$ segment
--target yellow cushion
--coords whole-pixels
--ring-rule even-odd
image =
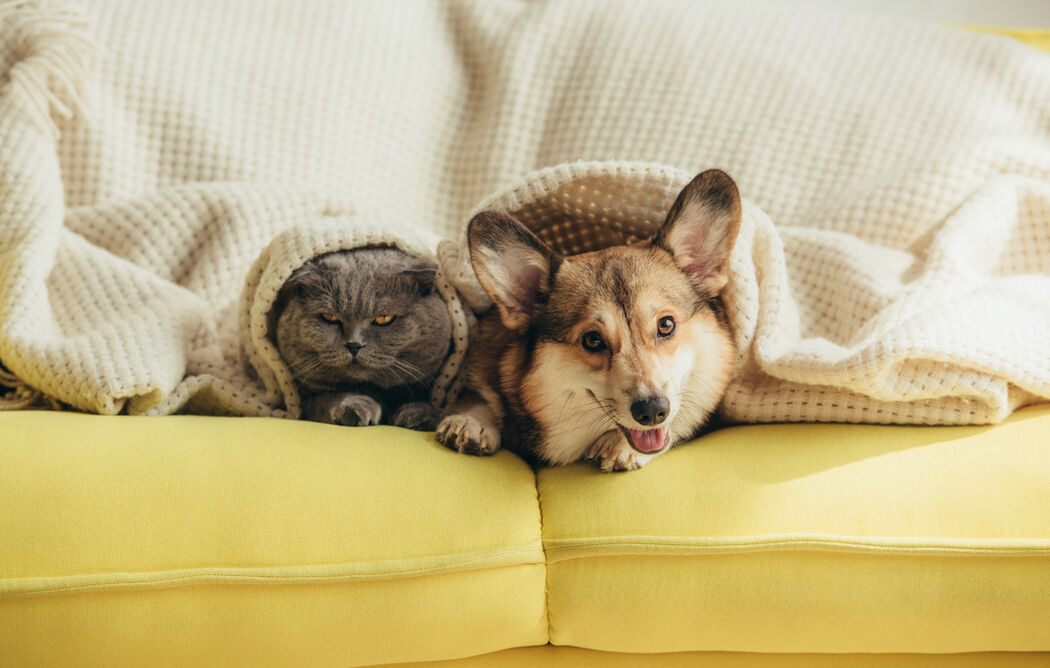
[[[201,665],[202,656],[212,665],[353,665],[464,656],[547,641],[540,523],[533,470],[508,452],[485,460],[456,454],[436,444],[431,435],[384,427],[353,429],[272,419],[183,417],[142,418],[20,412],[0,414],[0,657],[17,657],[18,665],[104,665]]]
[[[635,473],[601,476],[585,465],[542,471],[538,477],[548,563],[548,602],[552,643],[626,652],[713,650],[775,652],[946,652],[1050,649],[1050,405],[1023,409],[1001,426],[944,428],[831,425],[771,425],[726,429],[676,449]]]
[[[505,650],[487,655],[452,661],[398,664],[389,668],[532,668],[538,666],[545,668],[622,668],[629,666],[652,668],[1045,668],[1050,664],[1050,653],[995,653],[926,655],[914,654],[788,654],[700,652],[652,654],[623,654],[549,645],[547,646]]]
[[[1022,42],[1042,51],[1050,52],[1050,29],[1044,28],[1027,29],[1005,28],[998,28],[975,26],[965,26],[965,29],[973,31],[1006,36]]]
[[[17,657],[19,665],[191,665],[202,660],[221,665],[361,664],[464,656],[547,641],[543,559],[533,472],[510,453],[478,460],[437,447],[430,436],[387,428],[345,429],[307,423],[233,418],[132,418],[25,412],[0,415],[0,657]],[[638,472],[602,476],[586,465],[539,473],[547,554],[551,636],[554,642],[637,652],[715,649],[758,651],[949,651],[995,649],[1046,649],[1050,610],[1050,485],[1050,407],[1028,408],[998,427],[908,428],[831,425],[776,425],[727,429],[677,449]]]

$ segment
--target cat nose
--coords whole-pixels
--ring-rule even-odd
[[[366,345],[357,341],[350,341],[345,344],[347,348],[352,355],[355,355]]]
[[[647,426],[660,424],[666,419],[669,411],[669,402],[667,398],[663,396],[655,396],[633,402],[631,406],[631,414],[638,423]]]

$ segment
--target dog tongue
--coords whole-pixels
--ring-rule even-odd
[[[652,452],[657,451],[663,448],[665,440],[665,428],[657,428],[648,430],[638,430],[628,429],[629,436],[632,443],[635,448],[643,452]]]

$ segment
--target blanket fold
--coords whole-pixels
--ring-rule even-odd
[[[1050,355],[1045,354],[1047,337],[1040,328],[1050,322],[1050,282],[1044,256],[1026,253],[1023,244],[1050,229],[1050,187],[1033,179],[997,179],[907,251],[883,247],[835,231],[775,227],[763,211],[745,199],[741,232],[730,261],[730,279],[724,298],[738,348],[736,369],[721,410],[729,420],[744,422],[809,421],[946,424],[999,422],[1017,407],[1050,396]],[[494,209],[512,214],[559,252],[569,255],[654,236],[677,194],[693,174],[655,163],[598,162],[569,164],[537,171],[483,201],[477,210]],[[981,214],[987,198],[1026,199],[1037,206],[990,226]],[[464,228],[458,253],[447,253],[447,274],[472,282]],[[478,287],[460,287],[464,294],[478,294]],[[994,318],[982,328],[980,320],[990,314]]]
[[[675,1],[557,0],[501,4],[475,0],[358,3],[318,0],[308,10],[281,0],[155,2],[92,0],[80,11],[59,0],[0,0],[0,386],[9,388],[0,406],[23,407],[46,398],[97,413],[164,414],[185,411],[246,415],[297,416],[298,398],[267,337],[265,312],[274,291],[297,263],[325,248],[373,242],[403,244],[440,261],[451,309],[465,302],[460,328],[488,304],[467,261],[462,229],[472,212],[491,207],[513,212],[562,250],[576,252],[648,236],[689,176],[712,166],[731,173],[747,203],[725,298],[741,354],[723,411],[737,422],[801,420],[939,424],[996,423],[1018,406],[1050,399],[1050,57],[1008,39],[919,24],[814,11]],[[433,401],[444,406],[456,392],[454,362]]]
[[[265,404],[282,407],[288,417],[297,418],[301,415],[300,395],[290,372],[276,349],[274,306],[280,289],[296,269],[317,256],[336,251],[382,246],[396,247],[407,253],[436,262],[437,238],[420,230],[400,227],[395,222],[367,216],[344,216],[325,218],[291,228],[280,234],[260,255],[248,273],[239,306],[239,335],[241,347],[255,377],[261,379],[264,390],[262,400]],[[439,414],[452,406],[458,396],[462,382],[459,372],[467,349],[474,320],[472,311],[463,304],[456,291],[439,266],[435,288],[447,305],[452,324],[452,345],[448,356],[430,391],[430,401]]]

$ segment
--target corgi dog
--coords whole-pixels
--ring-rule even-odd
[[[478,339],[467,356],[466,390],[454,409],[439,425],[435,436],[442,444],[466,454],[491,455],[504,445],[538,465],[555,466],[590,459],[604,471],[636,470],[678,443],[694,437],[718,405],[729,381],[736,350],[720,296],[728,280],[728,260],[741,224],[741,202],[735,182],[721,170],[708,170],[695,177],[679,194],[657,235],[648,241],[565,257],[556,253],[511,215],[490,211],[479,213],[469,222],[468,235],[471,262],[478,279],[495,306],[481,320]]]

